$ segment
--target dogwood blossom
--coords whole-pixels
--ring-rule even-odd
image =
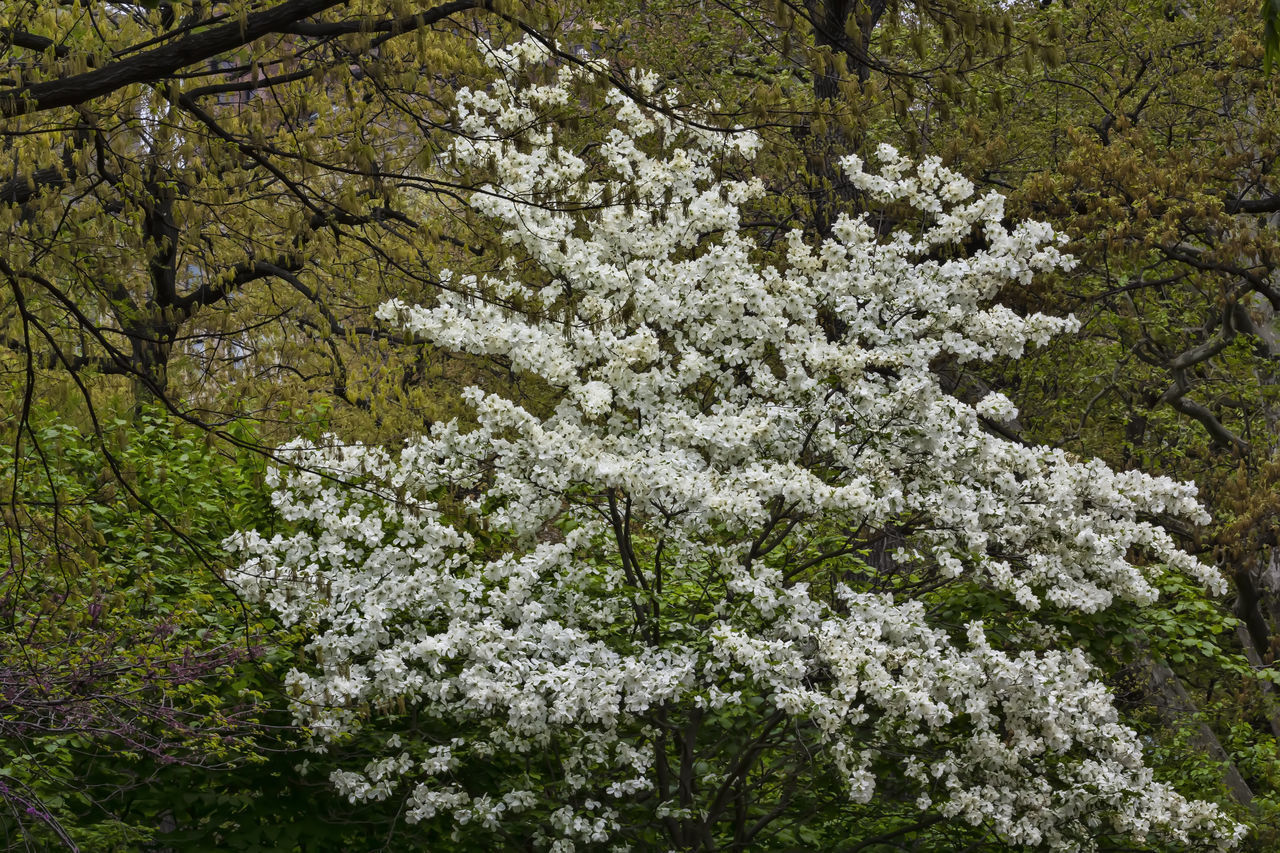
[[[822,242],[793,232],[775,261],[742,227],[742,205],[765,192],[759,181],[721,178],[718,164],[756,150],[751,133],[706,131],[611,92],[612,124],[593,147],[554,146],[550,113],[577,108],[582,70],[559,68],[546,83],[521,82],[548,57],[533,41],[493,54],[503,79],[488,91],[459,92],[459,169],[484,168],[494,177],[470,202],[496,225],[513,257],[509,277],[459,278],[430,305],[389,302],[378,313],[440,349],[504,359],[515,374],[543,382],[542,404],[469,387],[472,422],[439,424],[396,451],[330,440],[289,444],[273,481],[275,506],[297,532],[267,537],[249,530],[228,541],[244,558],[232,582],[288,623],[309,627],[313,664],[288,676],[296,714],[323,746],[387,714],[388,728],[416,713],[417,744],[389,735],[385,754],[332,778],[353,801],[403,796],[408,821],[446,820],[460,833],[532,816],[533,843],[555,850],[644,842],[643,826],[664,827],[670,847],[724,831],[735,820],[729,790],[752,822],[785,814],[753,780],[752,760],[780,772],[838,775],[851,808],[877,797],[887,771],[915,808],[985,830],[1007,843],[1083,850],[1108,832],[1148,843],[1231,844],[1241,833],[1214,805],[1187,800],[1153,778],[1139,741],[1081,650],[1048,647],[1035,616],[1046,608],[1093,613],[1120,601],[1151,603],[1160,574],[1176,570],[1221,590],[1219,574],[1180,550],[1152,516],[1205,520],[1192,486],[1013,442],[983,426],[1018,414],[1002,394],[967,403],[944,391],[933,366],[1017,355],[1076,323],[990,304],[999,289],[1072,265],[1046,223],[1004,224],[1004,204],[931,158],[916,165],[885,145],[875,172],[854,156],[843,161],[850,181],[877,203],[910,207],[922,226],[881,237],[866,219],[842,215]],[[938,615],[978,593],[1005,602],[999,625]],[[663,104],[652,79],[637,74],[637,87]],[[964,254],[955,247],[977,234],[984,247]]]

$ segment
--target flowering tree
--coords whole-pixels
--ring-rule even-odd
[[[973,406],[944,392],[930,365],[1014,356],[1074,322],[986,305],[1000,287],[1070,265],[1047,224],[1003,225],[1003,202],[929,159],[916,166],[883,147],[877,173],[852,156],[842,163],[855,187],[880,203],[910,209],[918,227],[881,238],[867,221],[842,216],[820,246],[793,233],[776,264],[740,227],[740,205],[762,194],[761,183],[717,179],[717,163],[753,153],[751,134],[713,132],[608,94],[613,126],[576,152],[555,144],[554,114],[580,110],[591,65],[546,73],[541,49],[527,41],[494,56],[503,77],[488,90],[459,93],[457,161],[493,176],[470,204],[499,228],[509,255],[503,276],[449,278],[435,305],[384,304],[381,314],[438,348],[500,360],[532,390],[522,396],[468,388],[474,422],[438,424],[397,452],[334,441],[286,448],[297,466],[274,474],[275,504],[299,532],[269,538],[247,531],[228,541],[245,559],[234,583],[290,622],[310,626],[315,666],[288,676],[297,715],[323,746],[362,733],[382,740],[384,754],[331,780],[354,801],[403,796],[406,819],[455,832],[505,834],[563,851],[589,845],[731,849],[798,843],[818,820],[835,841],[867,838],[866,804],[897,803],[899,821],[875,832],[964,832],[1009,843],[1075,850],[1116,835],[1141,843],[1229,846],[1241,831],[1211,804],[1186,800],[1154,777],[1091,663],[1052,626],[1067,614],[1155,600],[1158,576],[1174,570],[1219,588],[1219,575],[1181,551],[1151,516],[1203,517],[1190,486],[1014,443],[983,426],[1014,417],[1011,401],[994,392]],[[655,79],[636,74],[634,91],[661,106]],[[549,83],[522,83],[533,66]]]

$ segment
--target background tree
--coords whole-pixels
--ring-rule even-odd
[[[473,39],[460,38],[456,28],[473,28],[483,4],[459,0],[410,13],[387,6],[293,1],[252,8],[223,4],[49,8],[8,38],[9,65],[22,84],[0,94],[8,118],[3,133],[15,172],[3,190],[9,236],[0,273],[9,279],[3,310],[11,365],[32,375],[43,369],[120,374],[133,379],[139,398],[210,403],[210,393],[186,393],[206,376],[288,371],[303,379],[320,373],[327,394],[367,407],[370,401],[348,391],[345,361],[351,357],[350,335],[375,333],[352,294],[394,276],[400,291],[432,280],[422,250],[431,220],[445,214],[433,198],[452,189],[431,179],[435,157],[441,149],[439,120],[454,88],[474,64]],[[171,361],[179,359],[180,391],[171,395]],[[7,19],[24,19],[18,3]]]

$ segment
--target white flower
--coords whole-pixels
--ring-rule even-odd
[[[990,392],[974,407],[978,414],[982,416],[1001,423],[1007,423],[1017,418],[1018,410],[1008,398],[999,392]]]

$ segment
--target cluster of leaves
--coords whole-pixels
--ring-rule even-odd
[[[4,571],[0,578],[3,714],[0,778],[8,811],[3,827],[96,850],[134,844],[154,831],[155,822],[126,814],[132,792],[148,787],[167,765],[229,766],[249,757],[261,712],[264,621],[239,607],[221,582],[217,542],[223,532],[245,522],[265,523],[269,510],[259,490],[262,463],[252,455],[227,456],[196,430],[174,426],[156,412],[102,424],[97,434],[49,415],[32,417],[18,431],[12,418],[5,422],[9,438],[0,454],[0,488],[4,495]],[[230,431],[242,440],[250,434],[241,427]]]

